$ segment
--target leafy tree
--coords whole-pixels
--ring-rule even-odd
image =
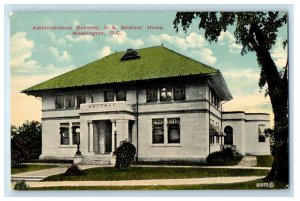
[[[27,121],[17,128],[15,125],[11,125],[11,164],[12,166],[19,165],[20,163],[28,161],[30,159],[38,159],[38,158],[41,153],[41,138],[42,126],[39,122],[35,121]]]
[[[269,179],[274,179],[284,181],[288,181],[288,62],[281,72],[278,69],[270,54],[270,50],[277,40],[278,29],[287,24],[288,17],[287,13],[281,12],[178,12],[174,20],[173,25],[177,32],[180,24],[185,32],[188,30],[193,21],[198,21],[199,29],[203,29],[206,40],[210,42],[216,42],[222,31],[226,31],[228,27],[235,27],[234,35],[236,39],[236,43],[242,45],[241,55],[242,55],[252,52],[256,53],[258,63],[261,70],[259,83],[259,87],[262,88],[267,85],[266,95],[270,96],[272,107],[274,114],[274,131],[272,135],[274,138],[274,151],[272,152],[273,160],[272,168],[268,176]],[[282,45],[285,49],[288,41],[285,40]]]

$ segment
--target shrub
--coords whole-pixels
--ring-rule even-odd
[[[235,160],[238,159],[239,161],[240,156],[239,154],[235,157],[232,150],[229,148],[223,150],[222,151],[214,152],[207,156],[206,160],[209,166],[210,165],[235,165]]]
[[[14,187],[14,190],[29,190],[29,187],[24,180],[17,182]]]
[[[129,168],[133,161],[134,161],[134,157],[136,153],[136,149],[134,145],[128,141],[123,141],[119,147],[118,147],[114,153],[116,156],[116,162],[115,166],[117,169],[124,168]]]
[[[72,165],[66,170],[65,174],[68,176],[78,176],[83,174],[83,171],[78,168],[78,166],[73,164],[74,165]]]

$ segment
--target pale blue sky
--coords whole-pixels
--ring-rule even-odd
[[[17,101],[21,98],[28,101],[34,101],[23,94],[19,95],[19,91],[57,75],[93,61],[116,51],[123,51],[129,48],[140,48],[160,45],[162,43],[167,47],[201,62],[221,70],[230,90],[233,94],[234,100],[224,105],[225,110],[245,110],[249,112],[271,112],[270,100],[264,98],[264,93],[259,93],[258,81],[260,72],[254,52],[241,56],[240,52],[241,46],[236,44],[233,34],[233,27],[228,28],[228,32],[222,34],[218,43],[208,43],[203,36],[203,31],[198,30],[196,20],[186,34],[181,31],[177,34],[173,27],[173,22],[176,12],[16,12],[11,17],[11,64],[12,86],[12,109],[14,109],[13,101]],[[94,36],[77,37],[72,35],[72,31],[64,31],[32,30],[33,26],[52,26],[72,26],[74,29],[76,25],[97,25],[101,30],[106,25],[116,25],[122,31],[119,27],[128,25],[139,26],[162,26],[164,30],[123,30],[120,35],[109,35],[107,31],[105,36]],[[279,68],[286,64],[286,51],[282,49],[281,43],[287,36],[287,27],[285,26],[278,32],[278,42],[271,51],[272,56]],[[40,114],[29,116],[24,117],[12,118],[12,123],[18,124],[25,119],[34,118],[39,119]],[[36,101],[36,107],[41,107],[40,103]],[[14,104],[19,106],[15,109],[20,110],[20,104]],[[41,112],[39,108],[36,113]]]

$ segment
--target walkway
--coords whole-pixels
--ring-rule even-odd
[[[263,176],[249,176],[245,177],[221,177],[203,178],[181,179],[163,179],[141,180],[133,180],[111,181],[66,181],[44,182],[26,182],[31,188],[38,187],[71,186],[153,186],[162,185],[166,186],[175,185],[188,185],[211,184],[225,184],[250,181],[263,178]]]
[[[47,177],[54,175],[65,173],[67,169],[70,165],[68,165],[64,164],[59,167],[52,168],[39,170],[35,171],[32,171],[21,173],[11,175],[11,181],[22,181],[20,180],[29,181],[40,181]],[[79,168],[82,170],[88,169],[90,168],[101,167],[100,165],[79,165]]]

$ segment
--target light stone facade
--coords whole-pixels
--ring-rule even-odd
[[[80,149],[84,163],[108,163],[113,157],[112,153],[122,140],[129,140],[137,147],[137,160],[142,161],[203,161],[210,153],[221,150],[221,146],[224,142],[225,135],[210,136],[210,125],[223,131],[226,126],[231,126],[233,130],[233,145],[236,146],[236,151],[244,155],[249,154],[257,155],[270,154],[268,138],[264,143],[258,143],[258,125],[264,125],[267,129],[269,125],[269,114],[250,114],[242,112],[228,112],[221,114],[221,103],[213,105],[210,99],[212,91],[216,91],[223,85],[215,85],[206,79],[196,79],[184,80],[179,84],[185,88],[185,100],[179,100],[147,102],[147,88],[153,87],[153,83],[139,87],[125,85],[121,88],[126,90],[126,101],[116,101],[116,94],[113,101],[104,102],[104,91],[120,89],[113,87],[108,87],[88,89],[64,90],[42,94],[42,150],[41,159],[73,160],[75,154],[77,150],[77,144],[73,144],[72,123],[80,123]],[[85,94],[85,103],[77,107],[65,109],[56,109],[55,104],[55,97],[61,95]],[[180,118],[180,143],[168,143],[168,126],[166,122],[171,118]],[[164,119],[164,142],[157,144],[152,142],[153,132],[152,119]],[[62,124],[69,126],[69,144],[61,144],[61,137],[60,128]],[[163,83],[162,86],[172,86],[175,84]]]

